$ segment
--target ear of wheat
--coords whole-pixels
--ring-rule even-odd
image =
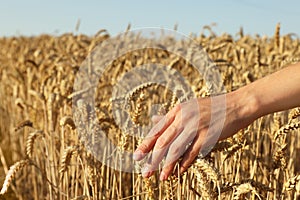
[[[287,191],[291,191],[296,189],[296,184],[300,182],[300,175],[297,175],[287,180],[284,185],[284,189]]]
[[[62,155],[61,161],[61,165],[60,168],[59,173],[63,174],[67,169],[69,165],[73,154],[77,152],[77,146],[71,146],[67,147],[64,151]]]
[[[17,131],[27,126],[28,127],[32,127],[33,125],[33,124],[30,120],[26,120],[21,122],[16,126],[15,131]]]
[[[299,117],[300,115],[300,107],[293,109],[289,114],[289,119],[295,119]]]
[[[0,192],[0,194],[5,194],[7,191],[13,180],[18,172],[24,168],[29,162],[28,160],[22,160],[18,162],[17,161],[14,165],[13,164],[10,168],[7,174],[6,175],[4,183]]]
[[[275,140],[279,138],[279,137],[288,133],[289,132],[300,128],[300,121],[298,122],[292,122],[281,127],[275,134],[274,138]]]
[[[236,187],[234,194],[234,200],[246,199],[245,198],[243,195],[249,193],[254,193],[260,200],[262,199],[258,193],[259,192],[255,189],[256,188],[252,186],[251,183],[243,183]]]
[[[149,178],[145,178],[143,179],[145,186],[146,191],[145,191],[147,195],[146,194],[147,198],[147,199],[152,200],[156,199],[155,198],[154,195],[153,183],[152,179],[154,178],[151,177]]]
[[[29,134],[28,138],[27,136],[26,147],[26,154],[28,157],[29,158],[33,157],[32,156],[34,143],[36,138],[39,136],[42,136],[43,134],[44,133],[40,130],[36,130],[38,131],[35,131]]]
[[[279,22],[276,26],[276,28],[274,38],[274,43],[276,48],[278,49],[280,46],[280,24]]]
[[[67,126],[71,127],[72,130],[76,129],[76,126],[71,116],[63,116],[65,117],[61,118],[60,122],[60,126],[62,126],[69,125]]]
[[[141,92],[138,99],[136,101],[136,107],[133,112],[133,115],[131,116],[132,122],[136,125],[140,124],[139,118],[143,109],[144,102],[145,98],[145,94],[142,92]]]

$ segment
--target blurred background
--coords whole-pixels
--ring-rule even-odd
[[[37,35],[43,33],[58,35],[68,32],[81,33],[89,35],[93,35],[100,29],[107,29],[110,34],[114,35],[124,31],[130,22],[131,28],[154,27],[160,27],[173,29],[175,24],[179,25],[177,30],[185,34],[201,32],[203,26],[208,25],[213,25],[213,30],[218,34],[226,32],[234,35],[242,25],[246,34],[273,35],[276,23],[281,22],[281,33],[294,33],[298,34],[300,31],[299,21],[300,17],[300,1],[294,0],[281,1],[279,0],[229,0],[225,1],[217,0],[196,1],[190,0],[181,1],[167,0],[162,1],[157,0],[147,1],[134,0],[126,1],[106,1],[92,0],[88,1],[66,0],[62,1],[56,0],[49,1],[31,0],[24,1],[10,0],[0,0],[0,36]]]

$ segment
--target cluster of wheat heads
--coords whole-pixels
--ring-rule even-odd
[[[209,155],[202,159],[197,159],[184,175],[174,175],[164,182],[158,180],[159,171],[149,179],[143,179],[140,174],[122,172],[108,167],[94,157],[85,147],[78,138],[89,137],[89,133],[81,127],[76,127],[72,107],[72,98],[82,95],[85,91],[73,92],[74,80],[79,67],[91,50],[110,36],[104,29],[92,37],[81,35],[66,34],[57,37],[46,35],[31,37],[13,37],[0,39],[0,168],[0,181],[3,185],[0,192],[0,199],[163,199],[298,199],[300,192],[300,162],[298,158],[300,153],[299,108],[262,117],[233,137],[218,143]],[[167,66],[169,70],[177,70],[185,77],[197,96],[204,97],[209,95],[209,90],[204,81],[186,60],[162,49],[144,49],[124,54],[109,65],[109,69],[105,72],[96,88],[95,103],[95,113],[90,113],[90,107],[79,100],[78,109],[82,120],[88,120],[90,116],[96,115],[99,123],[97,127],[101,128],[121,151],[133,151],[141,141],[141,138],[132,137],[131,131],[135,131],[142,135],[141,130],[126,129],[129,123],[140,126],[150,124],[149,113],[152,104],[160,104],[161,108],[158,113],[163,114],[181,101],[171,90],[157,83],[147,82],[130,90],[125,96],[112,98],[112,90],[118,77],[135,67],[146,64],[157,63]],[[242,29],[236,36],[225,34],[218,36],[207,26],[200,35],[191,35],[194,41],[203,47],[215,64],[215,69],[222,74],[222,82],[228,91],[232,91],[297,61],[300,57],[299,40],[294,34],[280,35],[280,26],[277,25],[274,37],[245,36]],[[115,122],[112,112],[112,102],[117,102],[125,98],[131,121],[125,123],[125,128],[120,128]],[[112,43],[106,52],[115,51],[117,45]],[[162,46],[176,41],[170,38],[162,42]],[[178,49],[183,48],[186,42],[176,42]],[[194,59],[191,53],[190,59]]]

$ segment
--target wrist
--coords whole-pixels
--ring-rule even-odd
[[[233,92],[229,93],[228,94],[229,102],[231,102],[235,104],[236,109],[237,113],[236,113],[238,118],[243,120],[244,121],[249,121],[250,123],[263,115],[260,112],[260,106],[259,99],[255,93],[256,92],[251,89],[251,87],[246,86],[244,87],[239,89]]]

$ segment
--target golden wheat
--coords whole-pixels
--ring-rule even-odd
[[[61,118],[60,122],[60,126],[64,126],[68,125],[70,128],[74,130],[75,128],[76,130],[76,126],[71,116],[63,116],[65,117]]]
[[[36,131],[35,131],[29,134],[28,138],[27,136],[26,147],[26,155],[29,157],[27,158],[32,158],[34,144],[35,140],[38,136],[42,136],[43,134],[43,132],[39,130],[38,130]]]
[[[209,97],[217,86],[205,81],[192,64],[197,58],[194,53],[195,48],[184,49],[191,45],[187,40],[178,41],[171,37],[162,38],[157,45],[158,49],[150,48],[129,52],[116,58],[102,74],[97,85],[90,85],[78,91],[73,91],[73,85],[77,74],[86,73],[90,78],[99,74],[90,67],[106,57],[120,48],[120,44],[112,42],[107,45],[103,55],[93,55],[93,49],[110,37],[107,31],[103,29],[91,37],[80,34],[65,34],[58,36],[43,35],[32,37],[24,37],[0,38],[0,58],[1,62],[0,73],[0,93],[1,97],[0,112],[0,174],[8,174],[0,178],[4,183],[1,193],[5,199],[47,199],[160,199],[259,199],[275,200],[280,199],[297,199],[299,195],[299,155],[300,151],[299,120],[299,108],[268,115],[257,120],[233,137],[218,143],[204,159],[197,159],[187,172],[182,175],[175,174],[166,181],[159,182],[159,170],[149,179],[143,179],[140,174],[130,173],[116,170],[120,166],[108,167],[113,158],[119,159],[123,166],[132,165],[131,160],[126,160],[124,154],[130,154],[136,148],[150,127],[149,119],[151,114],[163,115],[176,105],[188,97],[181,93],[186,89],[174,83],[167,73],[157,74],[166,79],[166,86],[150,81],[146,81],[139,85],[133,84],[132,88],[125,86],[115,98],[112,93],[119,79],[127,72],[138,66],[160,63],[169,74],[181,73],[197,97]],[[280,24],[276,25],[274,37],[247,36],[241,28],[236,37],[225,33],[219,36],[207,25],[208,34],[191,35],[192,40],[204,48],[213,62],[209,69],[220,73],[220,81],[228,92],[239,88],[295,62],[299,62],[300,54],[300,41],[292,34],[280,35]],[[126,33],[133,46],[140,42],[143,46],[152,42],[138,34],[130,36],[129,27]],[[176,45],[175,49],[185,54],[186,59],[166,50],[169,44]],[[94,97],[94,108],[82,99],[93,92],[97,92]],[[113,145],[106,147],[102,142],[105,135]],[[86,72],[80,72],[80,66],[85,64],[89,66]],[[113,112],[119,105],[126,114]],[[116,123],[116,118],[120,121],[129,116],[122,125]],[[159,110],[152,113],[152,106],[158,105]],[[6,164],[16,163],[9,169]],[[20,170],[25,173],[15,176]],[[139,169],[143,162],[134,167]],[[115,158],[115,152],[122,153]],[[34,167],[23,167],[29,164]],[[41,135],[41,140],[35,140]],[[10,185],[12,190],[6,190]]]
[[[77,149],[77,147],[75,146],[70,146],[66,148],[63,153],[61,159],[61,161],[59,173],[62,174],[65,172],[70,164],[71,159],[73,154],[76,153]]]
[[[30,120],[26,120],[21,122],[15,127],[15,131],[17,131],[25,127],[32,127],[33,125],[33,124]]]
[[[293,177],[287,180],[287,181],[284,185],[284,189],[288,191],[294,190],[297,188],[295,188],[297,183],[300,181],[300,175],[297,175]]]
[[[29,163],[28,160],[22,160],[17,162],[13,165],[12,165],[6,175],[5,180],[3,184],[2,188],[0,192],[0,195],[6,193],[13,180],[18,172],[21,170]]]

